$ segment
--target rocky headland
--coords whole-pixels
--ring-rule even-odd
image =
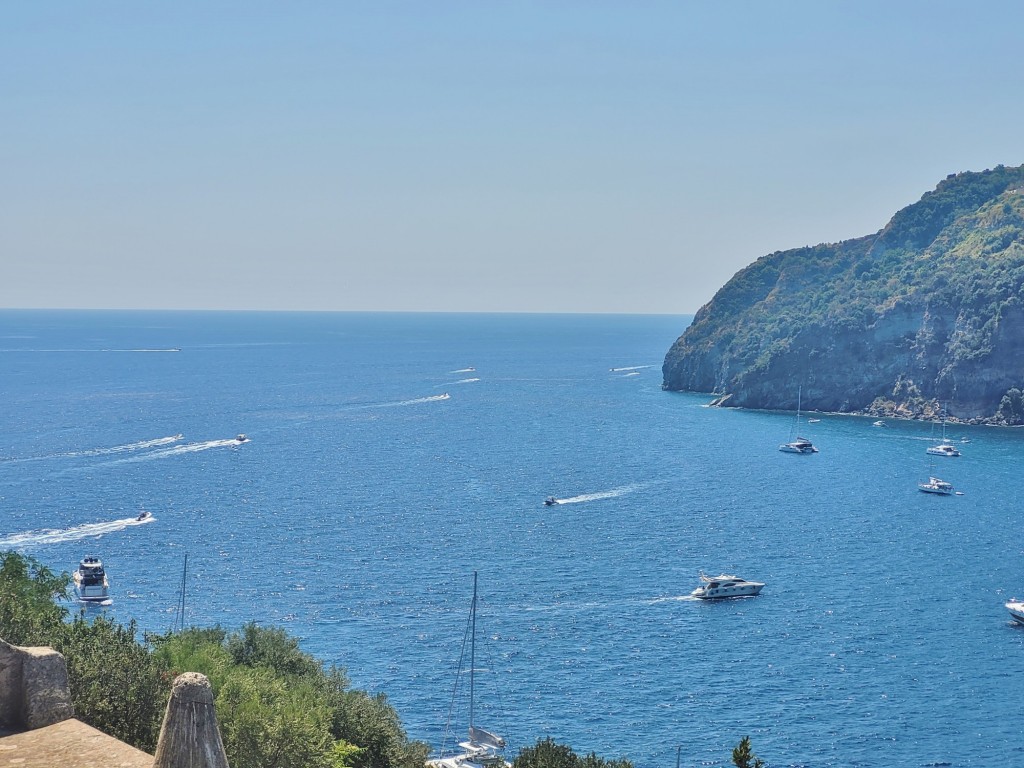
[[[1024,166],[998,168],[950,175],[917,202],[897,212],[880,232],[852,240],[771,253],[740,271],[696,314],[692,323],[668,351],[663,367],[664,389],[713,393],[719,406],[795,410],[799,391],[804,410],[933,419],[943,408],[952,421],[1014,425],[1024,423]]]

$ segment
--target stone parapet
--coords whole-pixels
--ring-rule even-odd
[[[32,730],[56,723],[74,716],[74,712],[69,689],[67,671],[64,656],[50,648],[24,648],[12,645],[0,640],[0,726],[8,730]]]

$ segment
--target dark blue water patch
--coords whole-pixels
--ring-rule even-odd
[[[849,766],[1016,764],[1020,755],[1024,627],[1012,625],[1002,603],[1024,592],[1016,500],[1022,452],[1020,431],[949,426],[964,456],[928,461],[930,425],[828,416],[801,429],[821,450],[814,456],[780,454],[794,415],[706,408],[709,397],[662,392],[659,364],[689,318],[589,316],[0,312],[0,498],[0,538],[58,569],[71,569],[85,553],[102,557],[111,575],[112,615],[160,632],[172,626],[183,559],[189,555],[188,623],[234,627],[251,620],[287,627],[312,654],[346,668],[355,685],[388,694],[413,737],[441,743],[475,570],[480,572],[478,721],[506,734],[514,749],[549,735],[582,751],[630,758],[643,768],[672,763],[680,744],[687,765],[728,765],[732,747],[748,734],[757,753],[772,765]],[[707,604],[689,598],[700,571],[735,573],[767,583],[760,597]],[[930,472],[954,483],[964,496],[934,497],[916,490]],[[129,524],[142,509],[154,513],[151,523]]]

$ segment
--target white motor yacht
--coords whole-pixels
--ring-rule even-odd
[[[961,456],[960,451],[953,445],[945,442],[938,445],[928,447],[926,450],[926,454],[933,455],[951,457],[956,457]]]
[[[955,489],[952,484],[935,477],[930,477],[927,483],[919,483],[918,488],[923,492],[941,495],[951,495]]]
[[[722,574],[716,577],[711,577],[701,573],[700,578],[702,584],[691,593],[692,597],[700,599],[718,599],[758,595],[765,585],[763,583],[748,581],[733,575]]]
[[[74,588],[79,600],[86,603],[107,605],[111,603],[109,596],[109,584],[101,560],[95,557],[87,556],[82,559],[78,568],[73,575]]]
[[[1024,624],[1024,602],[1018,601],[1014,599],[1006,603],[1005,606],[1014,620],[1019,623]]]

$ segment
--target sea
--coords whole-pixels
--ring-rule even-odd
[[[283,627],[323,663],[345,668],[353,686],[388,696],[410,737],[438,747],[465,726],[466,637],[475,572],[479,583],[473,666],[476,724],[506,736],[509,756],[547,736],[584,754],[631,759],[638,768],[731,765],[731,750],[744,736],[771,766],[1024,766],[1024,626],[1013,625],[1003,603],[1024,592],[1024,543],[1020,523],[1024,430],[948,425],[962,457],[928,457],[924,450],[938,437],[933,423],[802,413],[798,431],[821,449],[812,456],[779,452],[797,428],[796,413],[710,408],[710,395],[663,392],[660,366],[669,347],[691,320],[689,316],[81,311],[0,311],[0,550],[22,551],[58,571],[72,571],[83,556],[101,557],[110,577],[112,606],[88,609],[160,634],[182,625],[239,628],[247,622]],[[689,597],[702,574],[731,573],[767,584],[758,597],[708,603]],[[932,474],[951,481],[959,495],[924,495],[916,486]]]

